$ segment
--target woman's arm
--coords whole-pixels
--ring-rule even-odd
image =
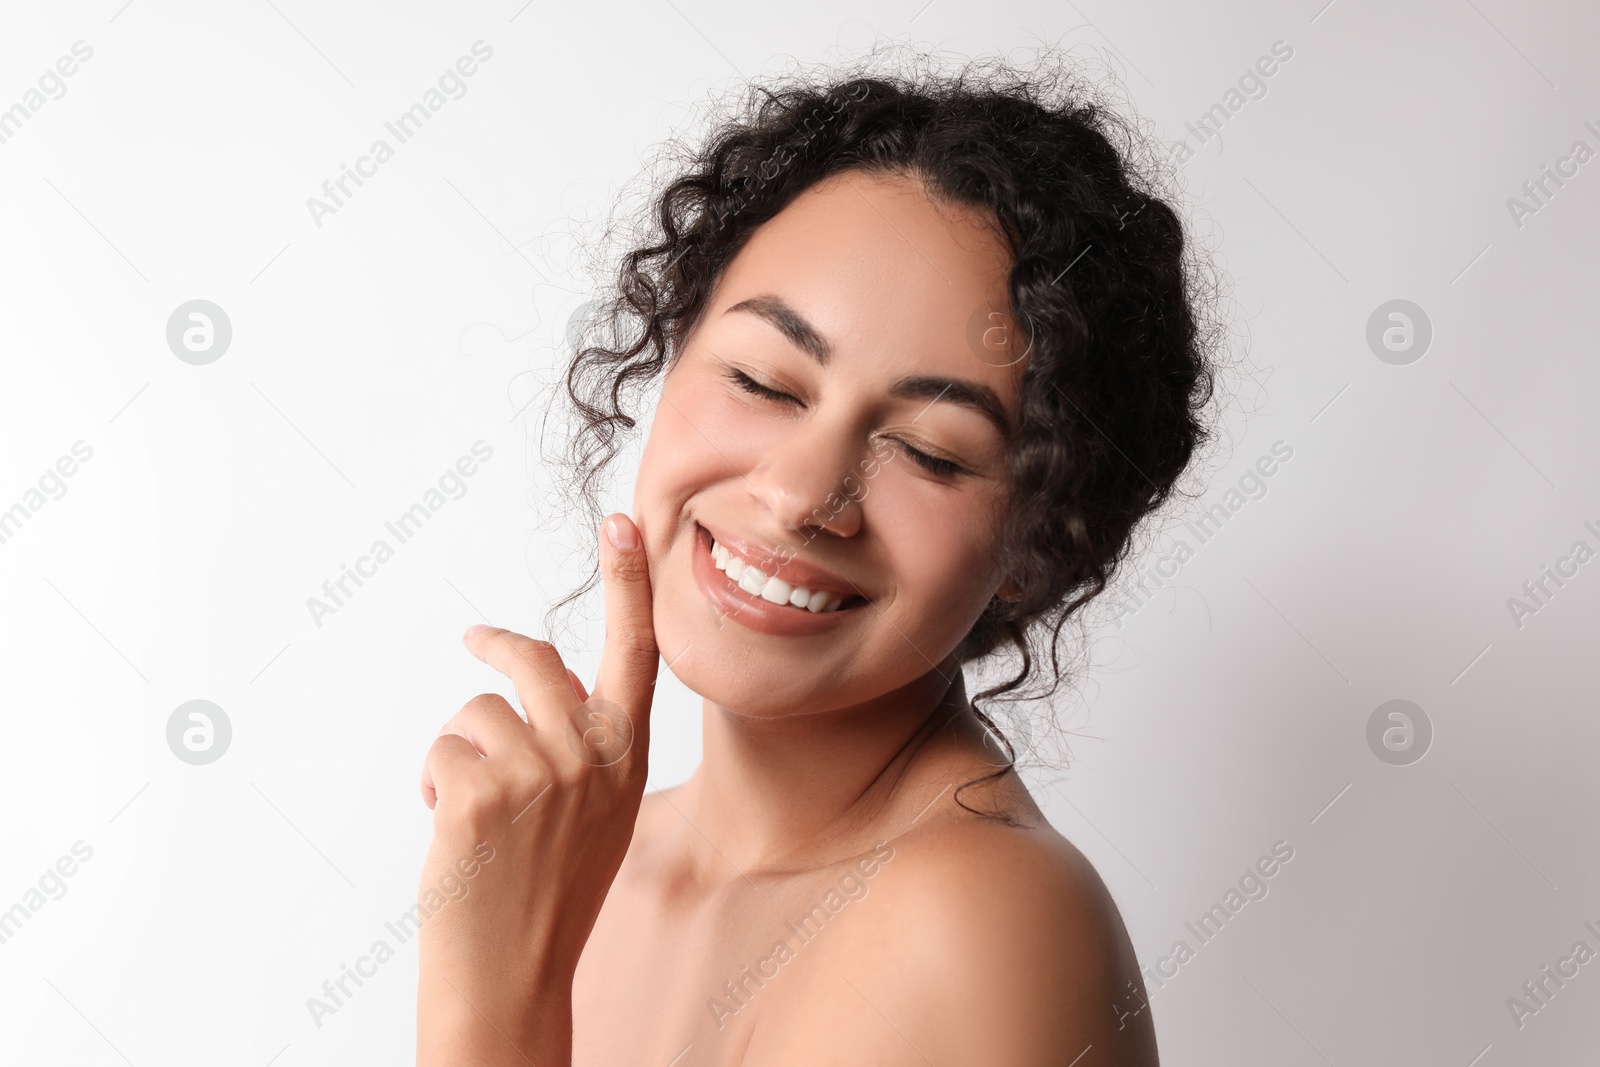
[[[458,992],[446,986],[431,990],[426,982],[419,984],[417,1050],[417,1067],[456,1065],[463,1067],[520,1067],[530,1063],[545,1067],[570,1067],[572,1041],[570,985],[564,998],[552,995],[545,1003],[531,1007],[524,1003],[482,1006],[470,1006]]]
[[[538,1063],[539,1067],[567,1066],[571,1057],[571,988],[577,963],[630,842],[646,782],[649,716],[659,658],[654,639],[649,574],[637,530],[625,514],[613,517],[632,542],[602,544],[607,635],[595,691],[587,694],[551,644],[501,629],[474,626],[464,639],[471,652],[512,680],[527,720],[495,693],[477,696],[447,723],[429,750],[422,774],[423,799],[434,810],[434,834],[421,876],[417,1067]]]

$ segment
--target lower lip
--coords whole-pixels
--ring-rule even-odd
[[[719,615],[728,617],[751,630],[772,635],[793,636],[816,634],[839,625],[859,612],[866,602],[828,612],[814,613],[806,609],[776,604],[748,593],[718,569],[710,553],[711,538],[705,529],[696,523],[693,568],[697,584]]]

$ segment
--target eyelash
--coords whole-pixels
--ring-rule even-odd
[[[965,469],[955,463],[923,453],[902,441],[895,440],[914,462],[936,476],[949,477],[965,473]],[[727,372],[727,377],[745,391],[766,399],[799,403],[798,399],[790,395],[764,386],[739,370],[734,369]]]

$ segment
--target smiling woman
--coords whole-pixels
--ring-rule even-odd
[[[447,726],[424,768],[424,794],[437,808],[430,869],[485,834],[509,856],[484,894],[424,937],[418,1062],[441,1063],[469,1048],[480,1062],[720,1064],[921,1063],[1146,1067],[1157,1062],[1151,1013],[1119,1007],[1143,991],[1139,965],[1114,902],[1087,859],[1049,825],[1011,764],[994,758],[994,722],[975,702],[1019,690],[1048,649],[1047,693],[1063,679],[1057,652],[1063,623],[1106,586],[1140,521],[1165,501],[1202,440],[1219,327],[1209,315],[1204,269],[1176,215],[1137,168],[1151,150],[1060,61],[1027,71],[985,61],[951,74],[918,69],[887,77],[833,69],[759,87],[682,158],[649,209],[657,230],[624,253],[609,300],[566,374],[577,415],[566,496],[598,514],[593,490],[636,422],[628,396],[658,400],[636,478],[631,516],[611,515],[597,570],[606,582],[606,648],[592,696],[548,644],[496,629],[468,634],[471,650],[515,679],[528,722],[497,697],[478,697]],[[658,658],[702,701],[703,761],[686,784],[643,798],[650,704]],[[622,714],[634,728],[632,749],[590,760],[549,739],[586,720],[604,735]],[[1008,648],[1020,655],[1018,675],[969,699],[962,668]],[[551,609],[577,604],[593,580]]]

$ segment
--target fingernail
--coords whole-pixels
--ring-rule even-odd
[[[464,635],[465,638],[469,639],[476,636],[486,630],[491,629],[487,624],[475,624],[467,628]]]
[[[615,518],[606,520],[605,527],[608,539],[620,551],[629,552],[635,550],[639,544],[636,529],[630,525],[625,528]]]

